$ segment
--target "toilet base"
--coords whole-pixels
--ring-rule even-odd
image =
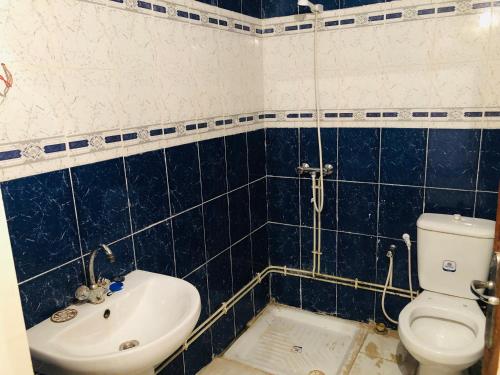
[[[455,369],[443,366],[430,365],[426,364],[420,364],[420,362],[417,371],[417,375],[462,375],[465,373],[462,371],[458,371]]]

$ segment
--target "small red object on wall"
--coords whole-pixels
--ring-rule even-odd
[[[0,96],[6,96],[8,91],[12,87],[13,83],[13,77],[11,73],[8,69],[6,65],[7,64],[1,63],[1,65],[3,69],[5,77],[4,76],[0,74],[0,81],[4,81],[5,86],[2,93],[2,91],[0,91]]]

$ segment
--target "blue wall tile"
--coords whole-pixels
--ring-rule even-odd
[[[169,180],[169,188],[172,213],[178,213],[201,203],[200,179],[200,175],[198,155],[198,148],[196,143],[191,143],[166,149],[166,157]]]
[[[234,308],[235,313],[235,317],[236,335],[240,334],[246,327],[247,323],[254,317],[254,306],[253,302],[252,293],[250,293],[242,298]]]
[[[294,178],[284,178],[268,177],[267,181],[268,197],[268,217],[269,221],[291,224],[299,224],[299,180]]]
[[[160,221],[170,216],[170,211],[164,150],[158,150],[131,156],[125,158],[130,206],[133,230],[136,231],[156,222]]]
[[[268,234],[269,238],[268,242],[269,250],[270,262],[272,265],[292,267],[293,268],[300,268],[300,251],[299,240],[300,242],[299,227],[276,224],[268,224]]]
[[[322,253],[321,260],[321,272],[327,274],[336,275],[337,265],[336,236],[336,232],[328,230],[322,230],[321,235],[321,249]],[[301,227],[301,269],[308,270],[312,270],[313,262],[313,257],[312,253],[313,245],[313,230],[309,228]]]
[[[257,18],[261,18],[261,0],[242,0],[242,13],[249,16]]]
[[[210,304],[213,312],[220,307],[221,307],[222,303],[228,300],[232,295],[233,290],[232,283],[231,262],[230,251],[227,250],[210,261],[207,266]]]
[[[252,233],[251,238],[252,243],[253,267],[254,273],[259,272],[269,265],[268,237],[268,224],[260,229]]]
[[[197,0],[197,1],[210,5],[217,6],[217,0]]]
[[[189,346],[188,350],[184,353],[185,375],[195,375],[206,365],[211,362],[212,358],[212,344],[211,331],[207,331],[198,338],[198,339]]]
[[[172,222],[173,228],[175,254],[178,277],[183,277],[201,265],[205,262],[205,250],[204,243],[203,220],[201,208],[199,207],[181,214],[173,218]]]
[[[296,168],[299,164],[298,133],[298,129],[266,129],[266,146],[267,174],[275,176],[282,176],[297,177]]]
[[[480,131],[476,130],[462,129],[458,130],[442,129],[430,129],[429,134],[429,140],[427,182],[427,186],[434,187],[440,187],[462,189],[474,189],[476,184],[477,167],[479,148]]]
[[[423,210],[423,189],[419,188],[402,186],[380,185],[379,234],[386,237],[399,238],[405,233],[409,233],[412,238],[416,239],[416,222]]]
[[[263,129],[247,133],[248,153],[249,179],[253,181],[266,175],[266,163],[265,136],[265,132]]]
[[[340,8],[347,8],[363,6],[378,3],[385,2],[382,0],[340,0]]]
[[[426,189],[425,206],[425,211],[430,213],[453,214],[460,214],[463,216],[467,216],[472,217],[474,212],[475,193],[473,191],[469,191],[433,189]]]
[[[500,183],[500,129],[483,130],[481,151],[480,168],[479,174],[478,189],[481,190],[497,191]]]
[[[371,234],[376,234],[377,216],[377,186],[373,184],[363,184],[342,182],[338,184],[338,229],[344,231]]]
[[[214,138],[216,139],[207,140],[199,143],[200,162],[203,193],[203,199],[206,200],[216,197],[227,192],[226,172],[225,151],[225,147],[224,138]]]
[[[309,311],[332,314],[336,314],[336,285],[309,279],[302,279],[302,307]]]
[[[300,128],[300,164],[307,163],[312,167],[319,168],[319,161],[318,144],[317,129],[311,128]],[[323,158],[323,164],[332,164],[336,172],[337,148],[337,129],[327,128],[323,128],[321,131]],[[335,179],[336,177],[335,173],[326,178],[330,178]]]
[[[475,216],[481,218],[492,220],[496,220],[497,200],[497,193],[478,193],[477,196],[476,209]]]
[[[78,260],[39,277],[33,280],[20,285],[20,295],[24,316],[25,323],[27,329],[51,316],[55,312],[63,308],[72,302],[76,288],[85,282],[81,261]]]
[[[388,294],[386,294],[385,301],[385,307],[386,311],[392,319],[398,320],[401,311],[409,302],[410,304],[410,299]],[[394,324],[388,320],[383,313],[381,305],[382,293],[376,293],[376,302],[375,319],[377,323],[382,322],[388,327],[393,329],[397,329],[397,325]]]
[[[246,135],[244,132],[236,135],[225,137],[226,147],[227,169],[227,175],[229,190],[233,190],[242,186],[248,183],[247,154]]]
[[[158,375],[184,375],[184,356],[181,354],[172,361],[168,366],[158,373]]]
[[[269,281],[269,277],[267,277],[263,280],[254,288],[254,295],[255,315],[262,311],[270,300],[270,293],[269,295],[270,288]]]
[[[229,226],[228,205],[227,196],[225,195],[205,203],[203,207],[204,213],[205,241],[208,257],[210,258],[229,247],[230,243],[229,232]]]
[[[286,16],[296,14],[298,14],[298,9],[297,2],[293,0],[263,0],[262,5],[262,18],[268,18]]]
[[[18,281],[22,281],[55,267],[79,256],[80,252],[78,240],[74,206],[68,170],[62,170],[2,183],[2,192]]]
[[[300,294],[301,282],[300,278],[295,277],[291,276],[284,276],[277,274],[272,274],[270,284],[271,282],[271,297],[275,299],[279,303],[295,307],[301,307],[301,301]]]
[[[71,169],[81,237],[84,252],[95,249],[101,244],[105,244],[129,234],[131,230],[130,226],[128,202],[125,179],[123,157],[97,163],[76,167]]]
[[[162,274],[171,276],[175,276],[174,251],[173,246],[171,222],[167,221],[134,235],[134,243],[138,269]]]
[[[200,295],[201,303],[201,312],[198,321],[200,323],[207,319],[209,316],[211,311],[215,311],[214,307],[210,305],[208,286],[207,267],[204,265],[193,272],[183,279],[196,287]]]
[[[246,1],[244,0],[218,0],[217,3],[218,7],[232,11],[241,13],[242,9],[242,1]]]
[[[336,181],[324,180],[324,203],[321,218],[323,228],[335,230],[337,228],[336,211],[336,203],[337,199],[336,192]],[[309,226],[313,226],[313,220],[314,209],[311,201],[313,192],[312,191],[312,181],[309,179],[300,179],[300,195],[301,225]]]
[[[237,291],[244,287],[253,277],[252,266],[252,254],[251,241],[249,236],[240,242],[233,246],[231,249],[233,277],[233,289]]]
[[[358,278],[364,281],[376,282],[376,237],[359,235],[346,233],[338,233],[337,258],[337,268],[339,276],[350,278]]]
[[[253,183],[249,186],[250,192],[250,201],[251,223],[251,230],[254,230],[265,224],[267,220],[267,211],[266,188],[266,178]]]
[[[347,286],[337,285],[337,316],[346,319],[365,322],[374,318],[374,313],[375,293],[370,291],[360,289],[356,289]]]
[[[378,175],[379,143],[380,130],[369,128],[341,128],[339,131],[339,147],[338,151],[339,165],[339,179],[351,181],[376,182]]]
[[[381,158],[381,174],[380,178],[381,182],[395,184],[416,185],[421,187],[424,183],[426,147],[426,129],[395,129],[382,129]]]
[[[211,328],[212,335],[213,351],[214,355],[218,355],[222,353],[229,345],[235,337],[235,330],[234,311],[232,308],[227,314],[222,316]]]
[[[249,201],[249,192],[247,187],[243,187],[230,193],[229,196],[230,237],[232,243],[234,243],[250,233]]]

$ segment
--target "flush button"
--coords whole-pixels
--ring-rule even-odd
[[[460,221],[462,218],[463,217],[459,214],[454,214],[453,217],[455,221]]]

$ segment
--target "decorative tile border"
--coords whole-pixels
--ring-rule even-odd
[[[210,27],[251,36],[265,37],[285,35],[297,33],[313,32],[315,26],[312,18],[299,22],[280,22],[269,24],[268,21],[242,15],[246,21],[232,18],[200,9],[165,2],[158,0],[154,1],[116,0],[79,0],[113,7],[182,22],[186,22],[206,27]],[[387,23],[401,22],[440,17],[457,16],[467,14],[481,13],[487,8],[500,7],[500,0],[490,1],[480,1],[460,0],[455,2],[436,4],[431,4],[424,0],[422,5],[416,5],[407,7],[393,8],[389,6],[384,10],[359,13],[360,7],[352,7],[353,13],[340,16],[335,15],[336,10],[323,13],[316,26],[319,31],[328,31],[348,28],[370,26]],[[221,9],[214,6],[217,11]],[[380,7],[381,4],[373,4]],[[251,18],[251,23],[247,20]],[[370,9],[370,6],[364,7]]]
[[[400,109],[342,109],[322,110],[320,118],[321,122],[336,121],[404,121],[420,121],[424,120],[433,121],[446,121],[453,122],[460,121],[464,122],[491,121],[500,121],[500,108],[485,109],[483,108],[450,108],[444,109],[406,108]],[[302,111],[267,111],[259,115],[259,120],[273,121],[302,122],[315,120],[315,112],[312,110],[304,110]]]
[[[217,131],[232,129],[244,131],[251,125],[276,122],[299,123],[315,122],[316,116],[314,110],[305,110],[275,111],[271,110],[266,112],[248,113],[185,121],[134,128],[109,131],[65,138],[51,138],[4,145],[0,146],[0,167],[6,167],[75,155],[94,153],[115,148],[151,143],[159,140],[178,139],[198,135],[201,139],[213,137],[213,133]],[[378,126],[384,127],[388,122],[395,122],[395,126],[405,126],[414,121],[429,121],[429,127],[436,127],[436,122],[463,123],[483,123],[486,127],[490,127],[489,122],[500,122],[500,108],[449,108],[443,109],[409,108],[399,109],[331,109],[322,110],[320,119],[323,124],[350,122],[373,124],[379,122]]]
[[[324,13],[318,21],[316,26],[319,31],[327,31],[348,28],[370,26],[423,19],[452,16],[457,16],[468,14],[481,13],[486,8],[500,7],[500,1],[481,2],[466,0],[461,0],[456,2],[437,4],[430,4],[424,1],[422,5],[416,5],[408,7],[394,8],[387,7],[388,9],[377,11],[363,13],[359,13],[360,7],[352,8],[353,13],[340,16],[334,16],[335,11],[329,11]],[[279,23],[266,26],[265,33],[260,29],[256,31],[263,36],[284,35],[296,33],[310,32],[314,30],[314,26],[311,20],[298,23],[296,22]]]
[[[45,160],[55,157],[62,157],[86,153],[93,153],[107,149],[157,141],[172,138],[179,138],[226,129],[247,127],[259,121],[259,113],[245,113],[236,115],[177,122],[175,123],[161,124],[138,128],[115,130],[66,138],[54,138],[39,140],[34,140],[0,146],[0,166],[8,166]]]

